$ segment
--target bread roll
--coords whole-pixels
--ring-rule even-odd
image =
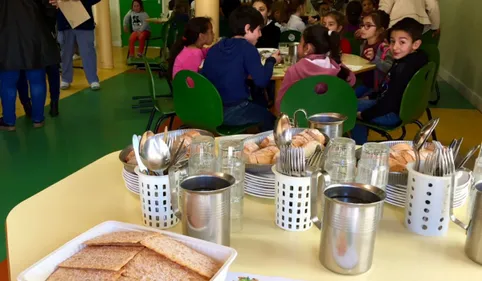
[[[325,138],[325,137],[319,130],[315,129],[308,129],[304,131],[306,132],[317,141],[322,144],[325,144],[326,139]]]
[[[404,157],[401,156],[400,152],[396,151],[392,151],[394,150],[390,151],[390,158],[392,158],[396,160],[398,162],[404,165],[408,164],[407,163]]]
[[[415,160],[415,153],[413,151],[405,150],[406,151],[401,151],[400,154],[405,160],[408,163],[414,162]]]
[[[406,170],[406,165],[402,163],[393,158],[389,158],[389,162],[390,172],[402,172]]]
[[[391,147],[392,150],[397,151],[413,150],[412,146],[406,143],[401,143],[397,144]]]
[[[312,156],[315,151],[317,146],[322,144],[314,140],[312,140],[304,145],[303,147],[306,159]]]
[[[308,143],[308,140],[304,137],[300,135],[295,135],[292,140],[292,146],[295,147],[301,147],[307,143]]]
[[[275,155],[275,154],[279,152],[278,148],[274,146],[271,146],[264,148],[257,151],[251,154],[252,157],[253,155],[256,159],[256,163],[259,164],[271,164],[275,162],[272,162],[272,161]],[[250,161],[252,161],[252,158],[250,158]]]
[[[244,145],[244,152],[248,154],[249,154],[260,149],[260,148],[256,143],[252,142],[249,142]]]
[[[263,140],[260,144],[259,146],[260,148],[264,148],[270,146],[274,146],[276,145],[274,140],[274,136],[272,135],[270,135],[264,139]]]

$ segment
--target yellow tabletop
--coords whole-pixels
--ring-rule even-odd
[[[386,205],[377,238],[372,269],[363,275],[348,277],[338,275],[327,270],[318,262],[318,253],[320,233],[315,227],[305,232],[287,232],[274,225],[274,200],[263,200],[246,196],[244,208],[244,231],[232,235],[231,246],[238,251],[238,256],[230,270],[270,276],[279,276],[308,281],[328,280],[332,281],[345,280],[393,281],[398,280],[479,280],[482,276],[482,266],[476,264],[465,256],[463,250],[465,239],[464,232],[452,224],[447,237],[436,238],[424,237],[410,233],[402,224],[403,216],[402,209]],[[8,254],[11,280],[15,280],[19,273],[79,234],[104,221],[111,220],[142,224],[139,198],[126,189],[121,176],[122,166],[118,159],[118,152],[114,152],[89,165],[16,206],[7,217],[7,232]],[[181,223],[170,231],[181,232]]]
[[[166,22],[170,19],[168,18],[149,18],[145,20],[149,23],[157,24],[161,24]]]

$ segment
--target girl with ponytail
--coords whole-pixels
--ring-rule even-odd
[[[202,17],[197,17],[190,19],[186,26],[182,37],[178,41],[174,43],[170,50],[170,56],[168,60],[168,72],[172,80],[178,71],[182,70],[190,70],[195,72],[199,72],[199,67],[206,56],[208,49],[203,47],[206,45],[212,45],[214,37],[213,29],[210,18]]]
[[[293,65],[286,71],[284,79],[277,96],[275,104],[278,111],[279,111],[282,98],[286,92],[293,84],[302,79],[313,76],[320,75],[328,75],[335,76],[347,81],[352,87],[356,81],[355,75],[341,63],[340,37],[338,33],[330,30],[320,25],[314,25],[306,28],[302,35],[300,43],[298,46],[298,53],[299,61]],[[326,86],[321,84],[315,89],[318,94],[326,92]]]

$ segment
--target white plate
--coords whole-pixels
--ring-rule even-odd
[[[250,184],[248,185],[258,186],[270,189],[275,189],[275,183],[266,183],[258,181],[247,179],[245,177],[245,183]]]
[[[274,182],[275,181],[275,177],[274,174],[256,174],[248,173],[247,171],[246,176],[254,179],[265,180],[270,180]]]
[[[249,192],[245,191],[246,194],[259,198],[268,199],[275,199],[275,196],[270,196],[262,195],[251,192]]]
[[[253,188],[263,190],[274,194],[275,190],[274,186],[268,185],[261,185],[257,183],[252,183],[245,181],[245,188]]]
[[[253,181],[257,181],[265,183],[274,184],[275,182],[274,178],[267,178],[257,177],[247,174],[245,174],[245,179],[248,179]]]

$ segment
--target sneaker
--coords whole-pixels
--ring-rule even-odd
[[[95,90],[99,90],[100,88],[100,83],[98,82],[94,82],[90,84],[90,88],[95,91]]]
[[[73,60],[80,60],[81,59],[80,55],[74,54],[73,56]]]
[[[143,58],[143,54],[139,53],[137,54],[137,58]]]
[[[9,125],[4,122],[3,118],[0,118],[0,130],[9,131],[15,131],[16,129],[14,125]]]
[[[70,88],[71,84],[70,86],[70,83],[62,81],[60,85],[60,87],[62,90],[66,90]]]
[[[45,122],[43,121],[41,122],[34,122],[33,125],[34,128],[40,128],[44,126]]]

